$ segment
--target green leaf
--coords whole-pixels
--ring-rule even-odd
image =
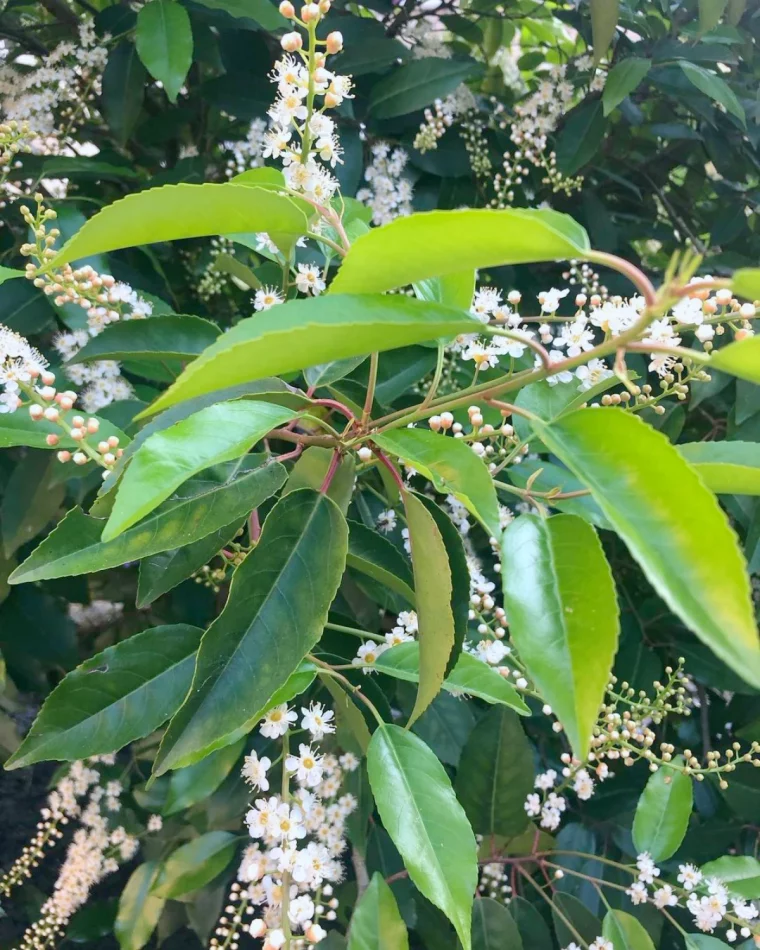
[[[575,756],[585,762],[601,703],[604,697],[618,643],[619,621],[616,591],[611,572],[594,528],[577,516],[561,514],[546,519],[534,514],[523,514],[510,524],[503,535],[501,560],[505,607],[511,636],[531,678],[564,727]]]
[[[649,71],[652,64],[651,60],[637,57],[629,57],[617,63],[609,73],[606,80],[602,97],[604,116],[608,115],[628,96],[639,86]]]
[[[530,711],[520,696],[507,680],[481,660],[467,653],[461,653],[453,670],[442,684],[443,688],[450,692],[457,694],[461,693],[483,699],[487,702],[506,705],[523,715],[530,715]],[[415,642],[406,642],[397,645],[381,654],[376,661],[375,668],[379,671],[409,682],[419,682],[419,644]]]
[[[570,943],[577,940],[578,936],[589,945],[601,934],[601,923],[595,915],[579,900],[571,894],[560,892],[556,892],[552,902],[552,913],[557,939],[561,947],[565,947]]]
[[[373,86],[368,108],[375,119],[387,119],[417,111],[429,105],[439,98],[445,98],[478,69],[478,65],[474,60],[448,59],[425,57],[400,66]]]
[[[225,608],[205,634],[200,647],[192,690],[169,726],[156,759],[156,774],[191,764],[253,727],[267,701],[295,670],[320,637],[344,569],[348,534],[345,520],[333,500],[305,488],[281,498],[266,518],[258,544],[235,572]]]
[[[4,266],[0,266],[0,284],[2,284],[9,280],[21,277],[25,277],[25,271],[6,267]]]
[[[621,536],[657,592],[688,627],[749,684],[760,686],[760,649],[745,564],[735,536],[715,498],[667,439],[635,416],[619,409],[588,409],[572,413],[547,426],[537,423],[534,428],[544,442],[590,490],[617,533]],[[714,563],[721,563],[721,584],[714,583]],[[679,516],[687,509],[689,518]]]
[[[239,741],[210,754],[195,764],[173,772],[170,779],[167,797],[161,810],[161,814],[168,817],[203,801],[214,793],[234,767],[245,744],[244,736]]]
[[[90,360],[120,360],[133,359],[159,361],[173,358],[192,359],[213,343],[220,333],[216,324],[196,316],[171,314],[153,317],[143,320],[129,320],[109,325],[96,337],[89,340],[70,362],[81,363]]]
[[[303,453],[294,465],[283,491],[284,495],[301,488],[311,488],[316,491],[321,489],[333,458],[333,449],[310,445]],[[338,505],[345,516],[350,504],[355,482],[355,457],[351,454],[347,454],[342,459],[326,494]]]
[[[330,287],[330,293],[352,294],[381,292],[432,278],[459,273],[464,269],[584,257],[590,246],[586,231],[568,215],[546,210],[506,210],[470,209],[421,213],[398,218],[389,224],[371,230],[353,243]]]
[[[745,111],[732,89],[725,80],[704,68],[696,64],[680,58],[677,63],[691,83],[709,98],[724,107],[727,112],[735,116],[743,126],[746,126],[746,118]]]
[[[348,950],[408,950],[409,944],[407,930],[399,912],[393,892],[380,873],[376,871],[368,886],[360,898],[352,915],[348,938]]]
[[[14,572],[9,581],[15,584],[90,573],[114,567],[165,551],[174,551],[178,544],[188,545],[201,540],[229,525],[239,523],[248,513],[276,492],[284,483],[287,472],[280,463],[272,462],[233,478],[221,481],[200,476],[182,486],[187,497],[179,496],[164,503],[139,525],[127,530],[112,541],[102,542],[103,520],[85,515],[79,508],[72,509],[54,530]]]
[[[33,421],[26,410],[22,409],[12,413],[0,414],[0,448],[24,446],[50,450],[54,447],[47,445],[46,438],[49,434],[59,435],[60,440],[55,449],[73,449],[79,444],[66,437],[59,425],[45,420]],[[102,417],[95,415],[101,424],[98,433],[98,439],[108,439],[112,434],[120,439],[120,447],[126,447],[130,440],[122,431]],[[61,413],[61,418],[70,424],[71,416],[78,414],[79,410],[72,410],[67,413]]]
[[[472,936],[472,944],[473,950],[523,950],[523,942],[516,924],[508,908],[500,902],[488,897],[476,898],[473,907]]]
[[[243,320],[225,333],[183,372],[178,379],[144,414],[151,414],[187,399],[230,386],[297,370],[329,361],[413,344],[441,337],[450,337],[473,330],[474,318],[453,310],[401,296],[327,296],[314,299],[290,301],[274,309]]]
[[[346,741],[345,733],[348,732],[353,737],[354,743],[361,755],[365,755],[370,743],[371,736],[363,714],[351,698],[347,691],[328,674],[320,672],[320,680],[331,695],[338,722],[339,742]]]
[[[498,537],[501,530],[497,497],[491,476],[484,462],[462,441],[424,429],[400,428],[371,436],[374,442],[382,449],[403,460],[432,482],[437,491],[456,496],[481,523],[492,537]]]
[[[387,725],[374,731],[367,755],[368,774],[377,808],[385,828],[399,852],[415,886],[450,919],[465,950],[470,950],[471,909],[478,876],[476,842],[464,812],[455,795],[445,770],[424,742],[413,734],[393,725]]]
[[[597,98],[589,101],[585,100],[568,114],[558,138],[556,151],[558,168],[566,175],[575,174],[595,157],[601,145],[607,130],[607,124],[604,118],[602,101]]]
[[[149,941],[164,908],[165,900],[152,894],[151,890],[161,866],[155,860],[139,865],[132,873],[119,899],[118,911],[113,930],[122,950],[141,950]]]
[[[476,272],[472,269],[448,274],[442,277],[434,277],[415,282],[413,286],[415,294],[419,299],[437,303],[467,311],[471,308],[475,287]]]
[[[731,288],[736,295],[744,297],[751,301],[760,300],[760,268],[743,268],[735,271],[732,276],[731,281]],[[715,356],[723,352],[723,348],[714,353]],[[756,339],[756,337],[747,337],[747,341]]]
[[[223,11],[236,18],[253,20],[266,30],[271,32],[287,27],[289,23],[278,11],[276,7],[267,0],[197,0],[195,1],[210,9]]]
[[[725,12],[728,5],[728,0],[699,0],[699,29],[702,34],[709,32],[718,25]]]
[[[639,920],[629,914],[622,911],[613,909],[606,914],[603,921],[602,936],[611,941],[615,950],[655,950],[654,945],[651,938]]]
[[[716,878],[723,882],[732,894],[737,895],[745,900],[754,900],[760,898],[760,861],[748,855],[732,856],[727,855],[707,863],[701,868],[704,878]]]
[[[732,343],[716,351],[712,356],[707,366],[708,371],[713,368],[753,383],[760,384],[760,336],[755,335]]]
[[[404,500],[414,574],[419,633],[419,683],[415,703],[407,724],[408,729],[419,718],[440,691],[455,640],[454,619],[451,607],[452,585],[451,571],[445,546],[435,521],[421,501],[412,492],[404,492]]]
[[[267,231],[274,242],[287,247],[307,230],[307,219],[300,203],[270,189],[229,183],[196,185],[183,183],[137,192],[113,203],[91,218],[63,247],[49,265],[54,267],[98,253],[159,242],[214,235],[237,231]]]
[[[192,476],[211,466],[239,458],[272,429],[294,418],[294,413],[287,408],[259,401],[230,401],[207,407],[166,429],[151,435],[135,452],[121,480],[111,514],[102,534],[103,542],[112,540],[151,512]]]
[[[724,442],[709,441],[681,444],[677,446],[678,451],[697,472],[708,488],[716,494],[739,494],[756,495],[760,494],[760,447],[757,443],[736,441]]]
[[[60,463],[48,452],[30,451],[17,464],[4,487],[0,509],[0,533],[2,537],[2,552],[8,560],[23,545],[34,539],[56,515],[65,495],[65,485],[54,481],[55,474],[60,471]]]
[[[102,78],[102,95],[103,113],[109,128],[114,134],[118,142],[123,145],[128,141],[136,125],[142,110],[147,73],[132,42],[123,41],[111,48]],[[67,259],[74,260],[88,256],[91,252],[86,251]]]
[[[365,361],[366,354],[346,359],[336,360],[310,367],[304,370],[304,377],[308,385],[313,388],[328,386],[349,374]]]
[[[412,607],[415,603],[414,585],[413,575],[408,561],[392,543],[375,531],[358,522],[349,520],[349,543],[347,559],[347,565],[373,578],[385,586],[404,597]]]
[[[686,950],[725,950],[726,944],[717,938],[704,934],[685,934],[685,944]]]
[[[162,84],[170,101],[174,104],[183,85],[192,62],[193,52],[193,39],[188,12],[175,0],[150,0],[138,13],[135,40],[137,50],[141,60],[152,77]]]
[[[598,66],[607,53],[615,36],[619,13],[619,0],[589,0],[590,4],[594,65]]]
[[[177,711],[189,688],[197,650],[202,634],[200,628],[179,624],[152,628],[110,647],[92,657],[66,676],[49,696],[22,745],[6,763],[6,768],[18,768],[45,760],[68,761],[118,751],[130,742],[150,734]]]
[[[211,831],[176,849],[165,861],[152,888],[152,894],[168,899],[175,899],[201,888],[212,880],[226,868],[235,855],[237,839],[236,835],[225,831]]]
[[[457,795],[476,833],[512,837],[520,834],[529,822],[524,806],[526,798],[533,788],[533,771],[532,752],[516,714],[503,706],[494,706],[480,720],[470,735],[462,753],[457,774]]]
[[[638,852],[648,852],[656,863],[666,860],[676,853],[686,834],[693,805],[692,779],[681,772],[664,765],[651,775],[637,805],[633,826],[633,841]],[[685,761],[679,756],[675,762],[683,767]]]
[[[531,487],[537,492],[559,491],[568,492],[584,490],[585,486],[565,467],[542,459],[523,458],[519,464],[508,467],[507,474],[511,483],[519,487],[526,488],[528,481],[532,476]],[[560,500],[546,499],[547,506],[569,514],[575,514],[597,527],[611,530],[611,526],[592,496],[588,495]]]

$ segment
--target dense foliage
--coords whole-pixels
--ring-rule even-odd
[[[0,750],[4,832],[0,849],[0,947],[29,950],[62,946],[302,950],[697,950],[760,945],[760,593],[760,387],[758,187],[760,11],[745,0],[551,2],[544,0],[272,4],[269,0],[9,1],[0,13],[4,60],[0,68]]]

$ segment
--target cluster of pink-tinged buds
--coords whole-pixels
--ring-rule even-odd
[[[121,314],[112,306],[120,303],[120,299],[113,290],[116,281],[113,276],[106,274],[101,275],[89,265],[74,269],[67,263],[59,272],[49,276],[37,276],[35,265],[30,262],[26,267],[27,277],[48,296],[54,296],[54,302],[58,307],[70,303],[78,305],[88,312],[88,316],[94,316],[98,308],[103,311],[104,322],[112,322],[118,320]]]
[[[304,4],[301,8],[300,17],[297,15],[295,7],[291,0],[282,0],[279,6],[279,11],[283,17],[305,26],[312,23],[316,24],[331,10],[331,0],[321,0]],[[294,30],[282,36],[281,41],[281,46],[284,51],[292,53],[299,51],[303,48],[303,36]],[[339,53],[343,48],[343,37],[339,31],[332,31],[324,41],[327,55],[333,55]],[[316,62],[317,67],[324,67],[324,55],[320,54]]]

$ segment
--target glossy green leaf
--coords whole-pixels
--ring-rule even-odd
[[[149,437],[136,451],[120,483],[114,505],[102,536],[104,541],[112,540],[152,511],[191,477],[206,468],[240,457],[272,429],[294,418],[294,413],[286,408],[263,402],[238,400],[207,407],[184,420]]]
[[[746,118],[745,111],[736,95],[726,81],[719,76],[696,64],[680,58],[676,63],[682,70],[691,84],[713,101],[723,106],[727,112],[735,116],[742,125],[746,125]]]
[[[65,484],[55,482],[55,475],[60,472],[60,463],[49,452],[31,451],[18,461],[4,487],[0,504],[0,535],[2,539],[2,551],[6,558],[11,558],[20,547],[35,538],[56,515],[65,496]]]
[[[348,938],[348,950],[408,950],[409,942],[406,926],[399,912],[393,892],[380,873],[376,872],[359,900],[352,915]]]
[[[473,269],[448,274],[442,277],[434,277],[415,282],[413,289],[419,299],[437,303],[463,310],[470,310],[475,289],[476,273]]]
[[[593,54],[594,58],[594,65],[598,65],[606,55],[615,36],[619,14],[619,0],[589,0],[591,16]]]
[[[728,0],[699,0],[699,28],[701,33],[708,33],[718,25],[725,12],[728,5]]]
[[[2,284],[9,280],[21,277],[25,277],[25,271],[23,270],[15,269],[3,266],[0,266],[0,284]]]
[[[757,858],[747,855],[727,855],[709,862],[700,868],[705,879],[716,878],[723,882],[730,892],[746,900],[755,900],[760,898],[760,862]]]
[[[183,845],[170,854],[162,866],[152,889],[153,894],[168,899],[174,899],[199,889],[211,881],[227,867],[234,857],[237,845],[237,836],[227,831],[211,831]]]
[[[348,294],[381,292],[435,277],[442,277],[475,268],[583,257],[589,248],[588,236],[582,227],[567,215],[547,210],[472,210],[435,211],[398,218],[389,224],[371,230],[353,243],[330,287],[330,292]]]
[[[536,431],[544,442],[590,490],[608,519],[626,543],[651,583],[670,607],[720,658],[749,683],[760,687],[760,649],[745,564],[734,534],[716,500],[667,439],[633,415],[617,409],[599,409],[574,412],[547,426],[536,424]],[[714,563],[721,563],[721,584],[714,583]],[[688,509],[688,519],[678,515]]]
[[[760,335],[753,335],[742,340],[734,342],[716,351],[712,356],[707,366],[708,370],[715,369],[753,383],[760,384]]]
[[[542,459],[523,458],[519,464],[510,466],[506,472],[512,484],[525,489],[530,478],[531,486],[536,492],[560,491],[564,493],[584,490],[585,486],[565,467]],[[611,525],[591,495],[587,495],[556,501],[548,498],[545,503],[548,507],[557,509],[565,513],[577,515],[597,527],[611,530]],[[504,500],[508,502],[510,493],[505,493]],[[513,502],[515,497],[512,493]]]
[[[639,86],[649,71],[652,64],[651,60],[637,57],[627,57],[616,64],[607,76],[602,97],[604,116],[608,115],[628,96]]]
[[[421,716],[441,689],[448,663],[455,641],[454,619],[451,607],[452,585],[451,570],[446,549],[435,521],[421,501],[412,492],[405,492],[404,500],[413,568],[419,632],[419,683],[415,703],[407,725],[407,729]]]
[[[618,643],[619,621],[616,590],[608,563],[594,528],[575,515],[556,515],[547,519],[535,514],[523,514],[509,525],[503,536],[501,557],[504,600],[511,636],[530,676],[544,699],[551,706],[565,730],[576,758],[585,761],[600,706],[604,697]]]
[[[730,441],[719,442],[708,441],[682,444],[677,446],[679,452],[696,471],[709,489],[716,494],[739,494],[756,495],[760,494],[760,444],[752,442]]]
[[[333,457],[332,449],[316,446],[310,446],[300,456],[293,467],[283,490],[283,495],[302,488],[310,488],[319,492],[329,470]],[[345,516],[351,501],[355,480],[355,455],[347,454],[342,458],[329,486],[327,494],[338,506]]]
[[[102,112],[117,141],[123,145],[128,141],[140,117],[143,104],[147,74],[133,43],[122,40],[111,48],[102,80]],[[88,256],[89,250],[75,256],[71,260]]]
[[[516,923],[524,946],[532,950],[553,950],[554,945],[548,924],[535,905],[525,898],[514,895],[510,901],[509,908],[510,913]]]
[[[177,710],[189,688],[202,631],[195,627],[180,624],[153,628],[130,638],[95,655],[65,677],[49,696],[22,745],[6,763],[6,768],[18,768],[44,760],[69,761],[117,751],[129,743],[153,732]]]
[[[685,944],[686,950],[725,950],[726,944],[721,940],[707,934],[685,934]]]
[[[245,741],[244,737],[235,743],[217,750],[195,764],[173,772],[170,778],[168,793],[160,812],[165,816],[171,816],[200,802],[211,796],[222,783],[235,765],[241,754]]]
[[[580,939],[590,945],[600,935],[602,927],[601,921],[579,900],[571,894],[560,892],[556,892],[552,902],[552,913],[557,939],[561,947],[565,947],[572,942]]]
[[[55,449],[74,449],[78,444],[64,435],[60,426],[47,420],[33,421],[26,410],[20,409],[13,413],[0,414],[0,448],[7,448],[17,446],[25,446],[50,450],[54,447],[49,446],[46,441],[47,435],[54,434],[60,437]],[[100,424],[98,439],[107,439],[113,435],[119,438],[121,447],[127,446],[130,440],[119,428],[96,414]],[[70,424],[71,416],[79,414],[77,409],[66,413],[61,413],[61,419]]]
[[[454,926],[465,950],[471,950],[470,932],[473,897],[478,878],[476,841],[464,812],[455,795],[445,770],[424,742],[413,734],[393,725],[387,725],[374,731],[367,755],[368,774],[377,808],[385,828],[400,853],[412,881],[421,893],[444,912]]]
[[[347,565],[373,578],[402,596],[411,606],[415,605],[414,582],[408,559],[404,557],[397,547],[377,532],[356,521],[349,521],[349,545],[347,559]]]
[[[438,492],[455,495],[483,525],[492,537],[498,537],[501,530],[497,497],[491,476],[484,462],[462,441],[424,429],[400,428],[373,436],[373,441],[382,449],[400,458],[432,482]]]
[[[693,806],[692,779],[681,772],[664,765],[651,775],[637,805],[633,826],[633,841],[638,852],[648,852],[654,861],[658,863],[672,857],[680,846],[686,834]],[[680,757],[676,757],[676,764],[683,766],[685,761]]]
[[[412,61],[397,68],[373,86],[369,109],[375,119],[387,119],[417,111],[433,103],[435,99],[446,97],[477,70],[478,65],[473,59],[445,59],[433,57],[426,57]]]
[[[344,569],[348,534],[345,521],[333,500],[305,488],[282,498],[266,517],[259,543],[235,572],[225,608],[203,636],[191,692],[169,726],[156,759],[156,774],[194,763],[208,753],[227,744],[241,730],[251,729],[271,695],[282,686],[320,637]]]
[[[307,230],[307,217],[298,202],[268,189],[230,183],[193,185],[182,183],[134,193],[110,205],[91,218],[63,247],[51,263],[53,267],[91,255],[133,246],[241,231],[266,231],[274,241],[288,246]]]
[[[53,531],[12,574],[9,582],[16,584],[89,573],[117,566],[162,552],[175,550],[178,544],[189,545],[241,520],[252,510],[276,492],[286,480],[286,469],[279,463],[273,462],[227,480],[206,479],[203,475],[186,483],[177,497],[166,502],[141,523],[108,542],[102,542],[104,520],[86,515],[78,508],[72,509]]]
[[[496,900],[489,897],[480,897],[475,900],[473,907],[472,934],[472,944],[473,950],[523,950],[523,943],[520,933],[508,907]]]
[[[655,950],[651,937],[638,919],[623,911],[612,909],[606,914],[603,921],[602,934],[607,940],[611,941],[615,950]]]
[[[494,669],[475,657],[467,653],[461,653],[453,670],[442,683],[444,689],[455,694],[464,694],[478,697],[490,703],[506,705],[523,715],[530,715],[530,711],[512,685]],[[419,644],[415,642],[406,642],[395,646],[380,655],[376,661],[375,668],[379,671],[409,682],[419,682]]]
[[[156,861],[149,861],[138,866],[131,875],[119,898],[119,906],[114,928],[114,933],[122,950],[141,950],[149,941],[164,908],[165,900],[151,893],[151,889],[156,879],[160,866]]]
[[[366,354],[346,359],[336,360],[310,367],[304,370],[304,377],[308,385],[314,388],[328,386],[349,374],[366,360]]]
[[[266,0],[197,0],[201,5],[213,10],[221,10],[236,18],[252,20],[259,24],[267,31],[274,31],[287,27],[289,23],[278,11],[275,5]]]
[[[526,796],[533,790],[533,774],[532,753],[517,715],[505,706],[494,706],[480,720],[470,735],[462,753],[457,774],[457,795],[476,833],[514,837],[524,830],[529,821],[524,808]]]
[[[137,359],[143,361],[161,361],[173,358],[192,359],[214,342],[220,332],[216,324],[196,316],[170,314],[152,317],[144,320],[129,320],[108,325],[98,336],[93,338],[76,354],[70,363],[81,363],[90,360],[116,360]]]
[[[150,0],[138,13],[135,40],[137,50],[141,60],[150,74],[162,84],[170,101],[175,102],[189,70],[193,55],[193,39],[189,15],[183,6],[175,0]]]
[[[453,310],[401,296],[327,296],[315,299],[291,301],[271,310],[243,320],[225,333],[181,374],[177,381],[148,409],[151,414],[187,399],[229,386],[302,369],[307,366],[459,334],[473,330],[473,318]]]
[[[760,300],[760,268],[740,268],[734,272],[731,278],[731,286],[734,293],[751,301]],[[749,337],[748,340],[755,339],[755,337]],[[714,355],[723,351],[718,350]]]

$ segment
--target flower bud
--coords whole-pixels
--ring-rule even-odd
[[[43,399],[47,401],[52,401],[56,395],[56,391],[54,387],[48,385],[44,385],[40,390],[40,394]]]
[[[59,462],[64,463],[70,461],[71,457],[71,452],[64,450],[57,452],[57,458]]]
[[[732,299],[732,291],[727,288],[721,288],[715,292],[715,299],[718,304],[722,306],[729,305]]]
[[[325,107],[329,108],[333,108],[340,104],[341,100],[339,96],[332,92],[328,91],[325,95],[324,100]]]
[[[254,919],[249,926],[249,934],[254,938],[260,938],[267,932],[267,924],[261,919]]]
[[[333,31],[326,37],[326,50],[329,55],[333,55],[339,52],[343,49],[343,37],[341,32],[337,31]]]
[[[745,303],[740,306],[739,312],[740,316],[746,319],[750,319],[754,317],[756,313],[755,305],[751,303]]]
[[[114,464],[116,460],[115,456],[112,453],[108,452],[103,455],[103,460],[105,464],[110,465]]]
[[[45,386],[52,386],[55,382],[55,374],[45,369],[40,375],[42,381]]]
[[[507,299],[510,304],[515,305],[520,303],[521,299],[521,294],[518,290],[513,290],[508,293]]]
[[[431,429],[436,432],[440,430],[442,425],[441,416],[435,415],[428,420],[428,424]]]
[[[301,35],[295,31],[284,35],[281,39],[281,46],[284,51],[289,52],[295,52],[301,49],[303,45],[303,41]]]
[[[87,432],[91,434],[97,433],[101,424],[97,418],[92,417],[87,420]]]
[[[83,465],[87,463],[88,459],[87,455],[82,452],[75,452],[73,456],[73,460],[75,464],[79,465]]]
[[[318,4],[314,3],[306,3],[301,9],[301,19],[306,23],[319,21],[320,16],[320,10]]]
[[[289,19],[293,19],[295,16],[295,9],[292,3],[288,0],[282,0],[279,6],[279,11],[281,15]]]
[[[52,447],[58,444],[60,440],[58,435],[51,433],[46,436],[46,444]]]
[[[116,448],[119,444],[119,438],[115,436],[110,436],[107,441],[108,441],[108,445],[112,448]]]
[[[366,446],[362,446],[358,451],[358,456],[361,461],[366,462],[370,461],[373,456],[372,450]]]
[[[441,424],[441,428],[447,430],[451,427],[454,422],[454,417],[452,413],[448,412],[443,412],[440,416]]]
[[[738,329],[735,334],[734,337],[736,341],[741,341],[753,335],[750,331],[743,329]]]
[[[331,0],[320,0],[319,4],[319,8],[322,15],[326,15],[330,11],[331,7]]]
[[[60,394],[60,392],[56,398],[58,403],[63,411],[67,411],[73,408],[73,401],[65,394]]]
[[[57,407],[52,406],[45,409],[43,413],[44,417],[49,421],[53,422],[57,422],[59,418],[60,413]]]
[[[36,404],[32,404],[29,408],[29,415],[33,421],[38,421],[43,417],[44,411],[43,407]]]

